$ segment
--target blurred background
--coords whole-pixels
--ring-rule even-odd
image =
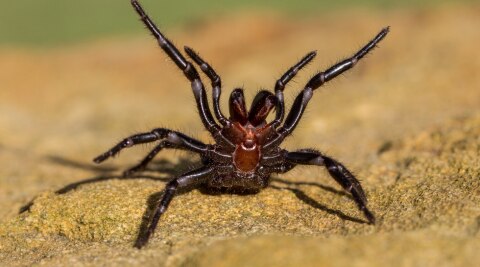
[[[28,0],[21,1],[9,1],[3,4],[0,13],[0,45],[5,46],[54,47],[116,36],[130,36],[142,33],[135,15],[129,7],[129,1],[108,0],[96,1],[92,0],[76,1],[69,1],[47,0],[42,1]],[[355,1],[350,0],[330,1],[303,0],[295,1],[255,1],[251,0],[243,1],[226,0],[222,1],[166,1],[146,0],[141,3],[157,18],[162,27],[190,27],[204,19],[220,16],[220,18],[234,14],[250,12],[279,12],[291,18],[317,17],[334,10],[364,8],[387,9],[413,7],[421,7],[425,8],[456,1],[438,0],[416,1],[365,0]]]

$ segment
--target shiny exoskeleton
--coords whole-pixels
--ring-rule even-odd
[[[135,246],[139,248],[145,245],[155,229],[161,215],[165,212],[176,192],[180,188],[190,186],[196,187],[203,186],[224,189],[224,188],[256,192],[268,186],[271,173],[285,173],[298,165],[309,165],[324,166],[330,174],[352,197],[371,224],[375,222],[374,215],[368,210],[366,196],[359,182],[346,167],[334,159],[318,151],[311,149],[303,149],[293,152],[286,151],[278,146],[290,135],[297,125],[314,91],[325,83],[351,68],[380,42],[389,31],[388,27],[384,28],[369,42],[351,57],[343,60],[324,71],[313,76],[296,98],[286,118],[284,118],[285,112],[283,91],[289,81],[316,56],[316,52],[310,52],[282,76],[275,84],[274,93],[265,90],[258,93],[247,111],[243,91],[239,88],[232,91],[229,101],[230,117],[224,117],[219,102],[221,91],[221,80],[212,67],[190,48],[185,46],[185,52],[198,67],[204,72],[211,82],[214,117],[209,107],[206,92],[196,67],[182,55],[178,49],[164,36],[147,15],[136,0],[132,0],[131,3],[143,22],[157,40],[160,46],[190,81],[202,123],[215,140],[215,144],[206,144],[179,132],[163,128],[154,129],[150,132],[137,134],[126,138],[111,149],[94,159],[94,162],[99,163],[117,154],[120,150],[138,144],[159,141],[153,150],[136,166],[126,171],[125,175],[142,170],[164,148],[180,149],[198,153],[202,160],[203,166],[173,179],[167,183],[162,199],[155,208],[145,236],[138,239]],[[274,120],[270,122],[266,121],[267,116],[274,108],[276,112]]]

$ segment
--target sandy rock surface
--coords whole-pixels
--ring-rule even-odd
[[[131,178],[120,178],[121,171],[138,162],[150,147],[142,146],[122,152],[120,156],[101,165],[91,164],[91,159],[127,135],[161,126],[176,129],[208,142],[209,138],[202,128],[188,84],[147,35],[137,40],[111,40],[51,51],[0,50],[0,163],[0,266],[23,266],[35,264],[46,266],[299,266],[472,266],[479,261],[480,196],[480,79],[477,72],[480,67],[477,45],[480,41],[478,6],[450,6],[445,8],[378,12],[347,11],[307,20],[289,20],[276,16],[239,15],[222,22],[208,21],[201,27],[187,31],[167,33],[178,45],[187,44],[199,51],[222,75],[224,86],[222,101],[224,108],[231,88],[243,85],[250,100],[259,88],[271,88],[280,74],[307,52],[317,49],[318,57],[286,90],[287,103],[291,103],[297,92],[313,73],[352,53],[385,25],[391,25],[392,32],[376,51],[353,70],[316,92],[298,129],[283,147],[290,149],[314,147],[344,162],[360,179],[369,199],[369,207],[377,215],[377,225],[368,225],[352,200],[321,168],[303,167],[284,175],[274,176],[270,187],[255,195],[211,195],[195,190],[177,196],[160,222],[156,235],[142,251],[132,247],[153,203],[160,197],[166,180],[198,165],[198,157],[181,152],[163,152],[147,171]]]

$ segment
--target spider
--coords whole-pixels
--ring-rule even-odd
[[[368,210],[366,196],[360,183],[350,171],[338,161],[316,150],[310,149],[302,149],[292,152],[279,148],[283,141],[292,133],[299,122],[306,107],[316,89],[351,68],[380,42],[389,33],[389,27],[385,27],[369,42],[351,57],[343,60],[324,71],[313,76],[295,99],[286,119],[283,92],[285,87],[292,78],[316,56],[315,51],[309,53],[287,71],[276,81],[274,93],[262,89],[254,98],[248,111],[242,88],[236,88],[231,92],[229,100],[229,118],[225,116],[221,110],[219,101],[221,93],[221,79],[210,65],[188,46],[184,48],[185,52],[209,79],[212,87],[213,109],[214,118],[208,104],[205,88],[195,66],[183,56],[180,52],[160,31],[145,12],[137,0],[132,0],[131,3],[143,22],[156,39],[163,50],[184,74],[190,83],[202,123],[214,139],[215,144],[205,144],[180,132],[164,128],[158,128],[149,132],[136,134],[126,138],[106,152],[95,158],[94,163],[100,163],[117,154],[123,149],[139,144],[160,141],[150,153],[137,165],[124,172],[126,176],[144,169],[151,160],[163,149],[181,149],[200,154],[202,166],[170,180],[166,185],[162,198],[156,205],[144,236],[138,239],[135,245],[138,249],[146,244],[154,232],[160,218],[179,189],[187,187],[196,188],[203,186],[207,188],[250,191],[256,193],[268,186],[271,174],[287,172],[298,165],[307,165],[324,166],[332,178],[351,194],[358,207],[364,214],[370,224],[375,224],[375,216]],[[275,111],[275,118],[270,123],[265,120],[273,108]]]

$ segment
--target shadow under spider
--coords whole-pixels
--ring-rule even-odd
[[[76,189],[81,186],[87,184],[106,181],[116,179],[146,179],[165,182],[169,181],[173,176],[178,175],[181,171],[186,169],[185,166],[190,166],[196,162],[185,159],[180,159],[180,163],[174,164],[167,160],[162,159],[151,163],[151,167],[146,169],[145,171],[149,171],[163,173],[169,175],[169,177],[157,177],[145,174],[128,176],[118,175],[114,175],[108,174],[119,169],[115,167],[96,166],[92,164],[80,162],[73,160],[56,156],[46,156],[47,161],[60,165],[72,168],[88,170],[98,173],[99,175],[68,184],[55,191],[56,194],[64,194]],[[34,202],[34,198],[19,209],[19,214],[29,211]]]
[[[353,200],[353,197],[349,194],[342,190],[338,190],[332,187],[324,185],[314,182],[297,182],[289,181],[277,178],[273,178],[272,177],[271,182],[276,182],[292,186],[292,185],[296,186],[305,185],[310,186],[314,186],[326,191],[342,196],[346,197],[352,200]]]
[[[112,175],[108,174],[119,169],[115,167],[107,167],[84,163],[56,156],[48,156],[47,160],[53,163],[69,167],[93,171],[99,173],[100,175],[65,185],[65,186],[55,191],[56,194],[65,194],[83,185],[93,183],[106,181],[114,179],[148,179],[158,181],[167,182],[173,177],[180,174],[186,170],[188,166],[199,165],[200,161],[193,161],[187,158],[181,158],[179,163],[174,164],[167,160],[163,159],[152,162],[146,170],[147,171],[162,173],[169,175],[169,177],[157,177],[149,175],[136,175],[132,176]],[[347,215],[340,211],[329,208],[310,197],[301,190],[292,186],[306,185],[319,187],[320,189],[342,196],[346,196],[351,199],[350,195],[343,191],[334,189],[334,188],[313,182],[294,182],[285,180],[278,178],[271,178],[271,181],[288,185],[284,187],[273,185],[268,186],[277,190],[288,190],[294,193],[297,198],[307,204],[315,208],[337,216],[342,219],[364,224],[368,222]],[[162,197],[164,190],[162,190],[149,196],[146,202],[147,206],[142,218],[136,243],[146,235],[152,214]],[[181,195],[197,189],[203,194],[212,195],[230,194],[245,195],[255,194],[259,191],[242,191],[218,189],[213,189],[204,187],[199,188],[186,188],[179,191],[176,195]],[[20,208],[19,213],[23,213],[29,210],[33,204],[34,199]]]
[[[294,193],[297,198],[307,204],[314,208],[321,210],[329,214],[337,216],[341,219],[363,224],[368,224],[368,221],[367,221],[350,216],[338,210],[332,209],[320,203],[306,194],[305,193],[305,192],[299,189],[290,187],[283,187],[272,185],[269,186],[272,188],[278,190],[288,190]]]
[[[335,215],[342,219],[363,224],[368,224],[368,222],[345,214],[339,210],[335,210],[321,204],[309,196],[299,189],[291,187],[283,187],[272,185],[268,186],[277,190],[288,190],[294,193],[297,198],[307,204],[317,209],[319,209],[329,214]],[[142,240],[147,234],[148,229],[153,213],[162,197],[164,190],[150,195],[147,201],[147,208],[144,213],[141,224],[139,228],[139,233],[136,240],[136,244]],[[195,189],[197,189],[203,194],[215,196],[216,195],[230,194],[245,195],[257,194],[259,191],[227,189],[227,188],[218,189],[202,186],[198,188],[189,188],[181,189],[177,194],[177,196],[187,193]],[[312,182],[294,182],[288,181],[278,178],[272,178],[271,181],[285,184],[291,186],[305,185],[312,186],[316,186],[326,191],[339,195],[351,198],[347,193],[327,186]]]
[[[295,186],[303,185],[319,187],[321,189],[335,194],[349,198],[353,201],[353,197],[349,194],[342,190],[338,190],[332,187],[313,182],[297,182],[289,181],[277,178],[272,178],[271,181],[287,185],[287,187],[283,187],[272,185],[269,187],[279,190],[288,190],[294,193],[298,199],[302,200],[305,203],[317,209],[319,209],[328,213],[339,217],[342,219],[352,221],[357,223],[368,224],[368,221],[363,220],[347,215],[340,211],[329,208],[326,206],[321,204],[317,201],[306,194],[301,189],[290,187]]]

